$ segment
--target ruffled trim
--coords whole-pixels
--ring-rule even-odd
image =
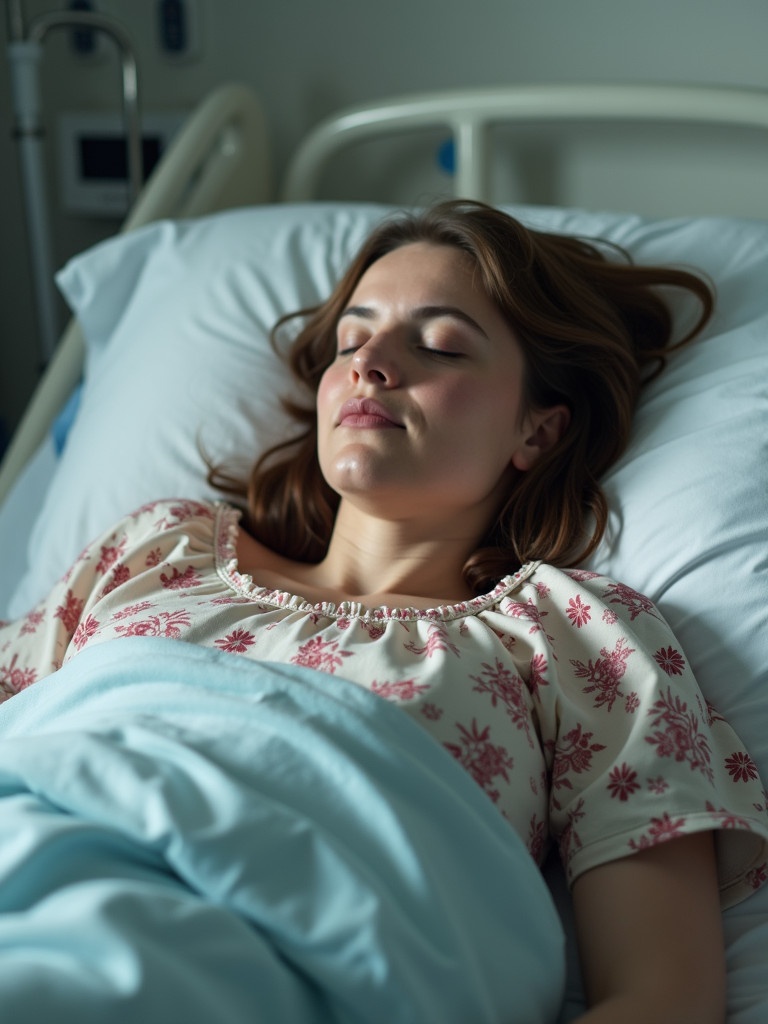
[[[503,577],[492,591],[466,601],[424,609],[411,607],[393,608],[383,605],[371,609],[358,602],[322,602],[313,604],[300,596],[283,591],[259,586],[250,575],[239,572],[236,554],[236,543],[241,511],[223,503],[216,503],[217,515],[215,527],[215,554],[216,570],[220,578],[238,594],[256,603],[282,610],[307,613],[334,619],[357,619],[367,622],[378,623],[391,620],[400,621],[444,621],[476,615],[497,603],[521,585],[539,566],[539,562],[526,563],[516,573]]]

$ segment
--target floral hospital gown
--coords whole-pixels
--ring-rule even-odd
[[[537,862],[543,859],[550,836],[556,837],[569,880],[590,868],[676,836],[707,829],[717,829],[722,905],[735,903],[767,879],[768,821],[766,794],[753,761],[729,726],[702,698],[678,644],[651,601],[624,585],[585,571],[562,571],[540,563],[528,564],[481,597],[428,610],[367,608],[353,603],[311,605],[299,597],[263,588],[238,571],[234,553],[239,513],[228,505],[166,500],[143,507],[87,548],[46,600],[18,622],[0,626],[0,701],[47,675],[89,646],[117,637],[157,635],[219,649],[240,657],[299,664],[346,678],[395,703],[418,720],[469,773],[520,834]]]

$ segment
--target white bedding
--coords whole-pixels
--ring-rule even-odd
[[[408,715],[354,683],[305,667],[255,662],[167,638],[130,637],[85,650],[61,670],[0,707],[0,996],[4,1020],[36,1024],[323,1024],[497,1024],[502,1021],[549,1024],[561,1001],[563,937],[554,906],[526,847],[463,768]]]
[[[217,458],[237,458],[243,466],[286,428],[277,397],[292,386],[265,339],[280,313],[314,303],[326,295],[362,237],[389,209],[382,206],[319,205],[245,209],[194,222],[155,225],[105,243],[73,261],[60,276],[61,284],[84,328],[89,350],[82,405],[31,532],[24,571],[8,603],[12,615],[26,611],[96,532],[143,501],[169,495],[210,496],[197,443]],[[638,411],[633,443],[605,480],[611,505],[611,533],[590,565],[645,592],[657,602],[679,636],[707,696],[736,726],[768,779],[768,247],[767,223],[712,219],[647,222],[631,216],[536,208],[507,208],[534,227],[608,238],[627,247],[638,261],[683,264],[703,269],[716,282],[718,309],[703,338],[674,357],[667,372],[647,389]],[[768,1014],[768,886],[726,916],[730,994],[729,1024],[764,1024]],[[8,504],[0,519],[2,565],[41,501],[37,495],[18,516]],[[579,1003],[572,975],[573,1008]],[[691,312],[679,307],[681,322]]]
[[[5,502],[0,507],[0,620],[10,617],[9,605],[20,581],[26,573],[29,562],[28,546],[35,518],[44,501],[47,488],[57,468],[58,455],[52,434],[48,434],[38,448],[34,456],[24,468]]]

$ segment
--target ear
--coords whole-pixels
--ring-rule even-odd
[[[523,431],[523,439],[512,456],[511,463],[519,471],[527,471],[532,467],[539,457],[554,446],[565,433],[570,423],[571,415],[567,405],[558,405],[542,410],[534,411],[526,416]]]

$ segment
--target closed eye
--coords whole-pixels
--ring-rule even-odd
[[[420,346],[421,350],[432,356],[440,357],[448,359],[457,359],[464,358],[464,353],[433,348],[428,346]]]
[[[465,357],[465,353],[435,348],[430,346],[418,346],[419,350],[431,356],[448,359],[460,359]],[[356,345],[338,349],[337,353],[337,357],[342,357],[352,355],[362,346]]]

